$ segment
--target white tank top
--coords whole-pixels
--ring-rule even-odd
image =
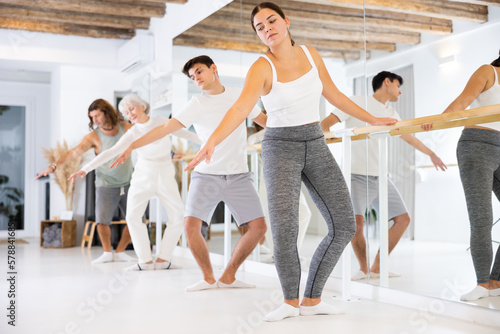
[[[317,68],[307,47],[302,45],[300,46],[306,55],[312,67],[306,74],[290,82],[278,82],[276,70],[272,62],[266,55],[262,56],[270,63],[272,70],[272,87],[270,92],[266,96],[261,96],[261,100],[266,110],[268,118],[266,127],[286,127],[303,125],[315,122],[319,122],[319,105],[323,87]]]
[[[494,66],[492,66],[494,73],[494,79],[495,77],[494,83],[489,89],[483,92],[472,102],[471,107],[474,108],[489,106],[493,105],[500,104],[500,85],[498,81],[497,71]],[[500,131],[500,121],[498,122],[487,123],[481,124],[476,124],[479,126],[490,128],[497,131]]]

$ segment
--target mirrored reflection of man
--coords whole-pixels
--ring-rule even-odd
[[[366,251],[366,241],[363,230],[365,212],[372,206],[378,211],[379,204],[378,191],[378,141],[369,139],[367,149],[365,141],[352,141],[352,159],[351,192],[356,222],[356,233],[352,240],[352,245],[361,269],[352,276],[352,280],[366,279],[368,272],[371,278],[380,277],[380,260],[378,252],[372,265],[369,269]],[[403,83],[403,77],[387,71],[382,71],[373,78],[372,83],[374,94],[370,96],[354,96],[350,99],[376,117],[389,117],[401,120],[397,112],[390,106],[388,102],[396,102],[401,94],[400,87]],[[388,201],[389,219],[395,223],[389,230],[389,253],[394,249],[409,225],[410,219],[407,209],[402,197],[392,181],[388,178]],[[329,131],[330,127],[339,122],[345,121],[347,128],[364,127],[365,123],[346,114],[336,109],[320,123],[324,132]],[[446,166],[437,155],[412,134],[404,134],[399,137],[418,150],[429,156],[436,169],[446,170]],[[397,277],[401,274],[389,271],[389,277]]]

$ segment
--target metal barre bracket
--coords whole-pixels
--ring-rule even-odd
[[[338,138],[346,136],[349,137],[356,135],[355,134],[353,130],[356,128],[349,128],[347,129],[342,129],[336,130],[332,132],[331,132],[334,136],[334,137]]]
[[[390,137],[390,130],[385,130],[387,131],[383,131],[372,133],[370,133],[369,136],[371,138],[381,138]]]

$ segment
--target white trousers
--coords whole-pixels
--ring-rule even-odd
[[[143,223],[142,218],[151,197],[156,195],[166,210],[169,220],[162,240],[158,257],[167,261],[171,261],[173,251],[178,242],[183,229],[184,213],[184,208],[175,178],[175,170],[171,161],[165,162],[155,162],[139,160],[134,168],[128,194],[126,218],[135,252],[140,263],[152,261],[152,257],[149,238],[146,225]],[[161,233],[161,222],[157,222],[157,233]]]

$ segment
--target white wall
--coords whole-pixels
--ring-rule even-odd
[[[50,126],[52,130],[50,144],[54,147],[57,141],[66,140],[69,146],[73,147],[79,144],[85,135],[89,133],[88,107],[95,99],[102,98],[113,104],[115,90],[122,90],[130,86],[130,82],[126,79],[116,70],[68,65],[64,65],[52,73],[53,106],[48,117],[53,117]],[[77,240],[80,240],[84,222],[85,198],[85,192],[84,181],[78,180],[75,187],[73,207],[74,216],[77,221]],[[59,216],[61,211],[65,210],[65,202],[62,193],[58,187],[51,187],[51,216]],[[87,160],[93,158],[94,154],[92,150],[83,156]]]
[[[1,68],[7,60],[18,63],[23,62],[22,67],[26,69],[46,70],[51,69],[62,64],[85,65],[101,67],[116,67],[116,49],[126,42],[122,40],[89,38],[76,36],[54,35],[56,34],[30,32],[18,30],[0,30],[0,58],[2,61]]]
[[[383,70],[392,70],[412,64],[414,69],[416,118],[441,113],[463,89],[470,75],[482,64],[489,63],[497,58],[500,46],[497,42],[500,23],[498,19],[488,24],[484,24],[471,31],[455,35],[381,58],[367,61],[366,74],[371,75]],[[438,172],[434,169],[418,169],[415,203],[415,238],[421,240],[455,242],[467,243],[469,238],[469,223],[464,198],[457,167],[450,167],[446,173]],[[456,163],[456,145],[462,129],[452,129],[420,134],[415,135],[420,139],[448,164]],[[347,75],[352,78],[364,74],[363,64],[356,64],[347,67]],[[446,67],[438,67],[439,59],[453,54],[457,55],[456,62]],[[417,152],[416,166],[431,164],[427,156]],[[494,199],[494,217],[500,218],[500,204]],[[500,236],[500,229],[496,229],[496,235]]]

